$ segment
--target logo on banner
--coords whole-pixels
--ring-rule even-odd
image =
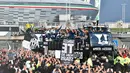
[[[75,40],[64,40],[63,42],[62,53],[73,53],[74,41]]]
[[[36,49],[34,48],[39,47],[38,39],[34,38],[32,38],[30,42],[30,48],[32,49]]]
[[[101,45],[104,45],[109,43],[108,40],[108,35],[106,34],[93,34],[91,38],[92,40],[93,38],[93,42],[95,42]]]
[[[74,44],[71,44],[63,43],[64,48],[63,46],[62,48],[62,52],[65,53],[72,53],[73,51],[72,52]]]

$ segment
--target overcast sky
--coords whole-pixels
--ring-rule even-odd
[[[122,19],[122,4],[125,3],[126,3],[126,13],[125,11],[126,20],[124,21],[129,22],[130,22],[130,0],[102,0],[101,3],[101,7],[100,20],[101,23],[108,22],[115,22]],[[91,0],[91,3],[95,4],[94,3],[93,1],[95,0]]]

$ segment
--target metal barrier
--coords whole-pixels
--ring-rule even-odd
[[[10,38],[5,36],[0,36],[0,40],[23,40],[24,38],[24,36],[11,36]]]

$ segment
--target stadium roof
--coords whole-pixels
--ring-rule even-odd
[[[0,1],[9,2],[9,1],[12,2],[43,2],[56,3],[67,3],[80,4],[89,4],[89,3],[79,0],[0,0]]]

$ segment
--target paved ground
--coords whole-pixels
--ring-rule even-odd
[[[120,40],[126,45],[130,48],[130,37],[128,38],[121,38]]]

